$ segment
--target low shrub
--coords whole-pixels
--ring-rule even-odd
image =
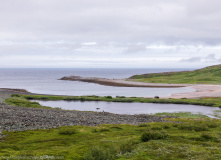
[[[174,127],[178,127],[180,125],[177,123],[173,123],[172,126]]]
[[[112,126],[111,129],[122,130],[122,127],[118,126]]]
[[[201,134],[201,138],[209,140],[207,139],[213,139],[214,138],[211,134],[204,132]]]
[[[98,98],[100,97],[95,95],[90,95],[87,97]]]
[[[110,99],[112,99],[112,96],[105,96],[105,98]]]
[[[151,130],[162,130],[162,127],[160,126],[155,126],[151,127]]]
[[[209,141],[216,142],[220,142],[218,138],[215,136],[209,133],[205,132],[203,132],[199,137],[195,138],[193,138],[194,140],[201,141]]]
[[[127,98],[124,96],[116,96],[116,98]]]
[[[146,123],[141,123],[143,124],[138,125],[138,127],[148,127],[150,125]]]
[[[87,152],[84,158],[86,160],[112,160],[116,159],[117,155],[117,154],[116,150],[112,147],[113,148],[108,148],[97,146],[93,147],[88,151],[90,152]]]
[[[199,123],[195,123],[189,124],[190,123],[186,124],[187,123],[183,124],[180,124],[178,127],[178,129],[182,130],[197,131],[197,132],[200,131],[205,131],[209,130],[208,126],[204,124]]]
[[[113,99],[112,102],[130,102],[128,103],[133,102],[133,99],[123,98],[125,99],[120,98],[118,99]]]
[[[77,130],[72,128],[67,128],[59,130],[59,134],[64,135],[72,135],[77,133]]]
[[[25,96],[25,99],[29,100],[36,99],[34,97],[30,96]]]
[[[75,100],[75,99],[71,97],[67,97],[63,100],[70,101]]]
[[[110,131],[110,129],[106,127],[97,127],[93,129],[92,132],[94,133],[99,132],[103,132]]]
[[[148,131],[144,132],[141,136],[141,140],[142,142],[146,142],[150,140],[152,140],[165,139],[169,136],[166,132],[160,131]]]
[[[206,122],[205,125],[206,125],[210,128],[215,128],[219,126],[216,122]]]
[[[79,100],[81,101],[85,101],[85,98],[84,97],[80,97]]]
[[[49,100],[49,97],[42,97],[39,99],[44,100]]]
[[[138,143],[132,140],[130,140],[128,141],[122,142],[119,147],[120,149],[120,153],[123,154],[132,152],[132,150],[136,148],[136,144]]]
[[[164,125],[163,128],[165,129],[169,129],[172,128],[168,125]]]
[[[20,95],[18,94],[12,94],[11,97],[20,97]]]

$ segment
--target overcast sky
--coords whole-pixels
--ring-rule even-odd
[[[102,68],[175,68],[199,68],[210,65],[221,64],[221,1],[219,0],[0,0],[0,68]]]

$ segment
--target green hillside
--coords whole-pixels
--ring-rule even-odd
[[[148,74],[138,75],[131,76],[128,80],[133,81],[145,82],[152,83],[166,83],[185,84],[221,84],[221,65],[213,65],[215,66],[210,66],[202,69],[198,69],[193,71],[171,72],[155,73]]]

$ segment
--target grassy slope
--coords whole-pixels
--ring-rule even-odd
[[[126,125],[103,125],[95,127],[80,126],[62,127],[58,129],[53,129],[17,132],[2,132],[8,135],[0,141],[0,157],[7,157],[11,156],[30,157],[34,156],[39,158],[44,155],[52,156],[67,159],[132,159],[136,160],[155,159],[199,159],[203,160],[210,159],[221,159],[221,144],[220,146],[221,138],[221,120],[195,119],[170,119],[170,121],[181,121],[185,123],[174,123],[170,122],[166,123],[154,123],[142,124],[138,126]],[[152,132],[152,140],[142,141],[141,137],[144,132]],[[159,134],[165,136],[158,139]]]
[[[216,66],[212,66],[201,69],[196,70],[192,71],[174,72],[155,73],[139,75],[135,75],[130,77],[129,80],[137,81],[141,82],[156,83],[166,83],[185,84],[221,84],[221,65],[214,65]]]
[[[2,132],[7,135],[7,136],[0,140],[0,157],[10,158],[9,156],[21,157],[22,160],[26,157],[38,157],[48,155],[56,158],[67,159],[123,159],[132,159],[136,160],[155,159],[199,159],[203,160],[210,159],[221,159],[221,133],[221,120],[197,118],[193,119],[186,118],[167,119],[172,122],[164,123],[154,123],[142,124],[138,126],[128,125],[101,125],[96,127],[78,126],[61,127],[57,129],[37,130],[33,131],[11,132]],[[45,108],[37,103],[28,101],[27,99],[62,100],[94,100],[117,101],[155,102],[156,104],[166,100],[158,99],[132,98],[116,98],[92,96],[88,97],[84,96],[78,97],[59,96],[21,95],[13,95],[12,99],[7,99],[6,102],[15,105],[26,107]],[[184,99],[177,100],[175,99],[167,99],[168,102],[185,103],[197,103],[201,102],[206,103],[212,103],[216,106],[221,105],[221,98],[204,98],[192,100]],[[152,134],[152,140],[144,141],[140,138],[147,132]],[[160,134],[164,138],[158,139]],[[173,123],[173,121],[177,122],[178,121],[184,123]]]

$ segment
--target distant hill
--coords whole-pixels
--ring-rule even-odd
[[[129,79],[127,80],[134,81],[144,82],[153,83],[171,83],[180,84],[178,83],[185,84],[183,83],[190,84],[221,84],[221,65],[213,65],[215,66],[210,66],[205,68],[199,69],[192,71],[171,72],[155,73],[146,74],[140,75],[136,75],[129,77]]]

